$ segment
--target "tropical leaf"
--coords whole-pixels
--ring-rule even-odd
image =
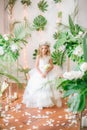
[[[36,58],[38,51],[39,50],[35,49],[33,55],[33,59],[37,59]]]
[[[0,75],[5,76],[10,79],[14,81],[18,84],[19,87],[22,87],[22,85],[17,78],[16,79],[13,75],[7,74],[9,73],[0,72]]]
[[[75,36],[76,35],[75,30],[75,26],[72,19],[70,15],[69,16],[69,27],[72,34],[73,35]]]
[[[30,26],[28,22],[29,21],[24,21],[23,23],[19,23],[15,25],[14,29],[14,33],[17,38],[20,39],[25,39],[26,37],[30,37],[31,35],[32,28]]]
[[[64,96],[64,98],[69,96],[77,92],[75,91],[77,90],[72,89],[71,90],[65,91]]]
[[[77,110],[80,112],[84,110],[86,106],[86,97],[83,93],[83,95],[80,95],[80,101],[79,106]]]
[[[86,33],[83,39],[83,47],[84,57],[84,61],[87,62],[87,33]]]
[[[62,0],[54,0],[55,4],[56,3],[62,2]]]
[[[33,26],[37,31],[42,30],[44,30],[45,26],[47,23],[47,21],[45,17],[41,15],[38,15],[35,19],[34,17]]]
[[[21,0],[21,2],[24,6],[25,3],[27,6],[31,5],[31,0]]]
[[[47,11],[48,4],[47,1],[43,0],[41,0],[38,4],[38,8],[43,12]]]

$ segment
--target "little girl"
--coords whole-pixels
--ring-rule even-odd
[[[36,60],[35,68],[31,70],[29,74],[30,74],[30,78],[28,82],[28,84],[25,90],[23,97],[23,103],[26,104],[26,107],[30,107],[34,108],[36,107],[40,108],[47,107],[51,107],[55,105],[59,106],[59,108],[62,104],[60,97],[60,93],[55,87],[51,81],[58,76],[57,70],[55,70],[55,66],[54,68],[53,64],[50,54],[50,48],[48,43],[46,43],[44,44],[39,46],[38,53]]]

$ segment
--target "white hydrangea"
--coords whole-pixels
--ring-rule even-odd
[[[79,46],[81,45],[77,46],[73,52],[74,55],[81,57],[83,54],[83,50],[81,46]]]
[[[84,33],[81,31],[80,30],[79,35],[82,35]]]
[[[65,50],[65,46],[63,45],[59,47],[60,52],[61,51],[64,51]]]
[[[3,55],[4,54],[4,50],[3,47],[0,46],[0,55]]]
[[[17,45],[13,43],[13,45],[12,43],[10,47],[13,52],[16,52],[18,50],[18,46]]]
[[[63,75],[64,78],[69,80],[76,79],[80,78],[81,79],[84,74],[83,72],[79,71],[71,71],[69,72],[65,72]]]
[[[8,35],[9,34],[4,34],[3,37],[7,42],[9,40]]]
[[[85,62],[80,66],[80,70],[84,72],[87,71],[87,62]]]

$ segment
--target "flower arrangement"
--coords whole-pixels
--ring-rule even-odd
[[[21,0],[21,2],[24,6],[25,3],[27,6],[31,5],[31,0]]]
[[[22,45],[19,44],[25,43],[23,44],[28,43],[24,40],[23,39],[19,39],[10,35],[11,34],[6,34],[2,36],[0,33],[0,59],[4,60],[8,60],[8,58],[12,60],[17,60],[19,55],[20,50],[22,49]]]
[[[55,3],[59,3],[63,1],[61,0],[54,0]]]
[[[84,62],[84,58],[86,58],[85,54],[86,56],[87,54],[86,54],[87,52],[85,51],[86,47],[86,43],[85,45],[86,42],[85,39],[87,38],[86,31],[87,30],[83,28],[77,24],[74,24],[72,19],[70,15],[69,17],[69,26],[66,32],[66,29],[65,31],[61,30],[63,31],[59,31],[59,33],[55,33],[54,36],[56,39],[56,43],[54,44],[54,48],[57,53],[58,50],[60,54],[60,51],[62,55],[61,61],[61,65],[63,65],[63,60],[64,62],[63,58],[64,60],[65,55],[68,55],[69,58],[74,61],[78,63],[79,64]],[[60,47],[64,49],[61,50]]]
[[[76,112],[80,112],[84,110],[86,106],[86,102],[87,90],[87,62],[85,62],[81,64],[79,70],[80,71],[74,71],[66,72],[63,74],[63,78],[62,78],[59,86],[63,86],[62,87],[64,91],[64,97],[69,97],[68,100],[68,106],[71,111]]]

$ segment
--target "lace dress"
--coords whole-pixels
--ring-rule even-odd
[[[59,108],[62,104],[61,99],[61,95],[59,91],[57,90],[56,89],[52,82],[51,81],[58,76],[58,69],[57,71],[55,67],[47,74],[46,78],[43,78],[39,72],[38,72],[36,68],[32,69],[29,73],[30,74],[30,78],[24,92],[23,99],[22,103],[23,102],[25,105],[26,103],[26,107],[33,107],[31,108],[40,107],[51,107],[55,105],[59,106]],[[39,67],[43,72],[47,70],[46,69],[49,64],[49,62],[50,56],[46,56],[48,57],[40,58],[39,63]]]

